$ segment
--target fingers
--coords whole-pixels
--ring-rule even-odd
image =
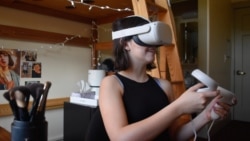
[[[232,100],[232,106],[236,105],[237,103],[237,98],[235,96]]]
[[[215,108],[224,109],[225,111],[229,111],[230,109],[230,105],[227,104],[222,102],[217,102],[217,105],[219,105],[219,106],[215,106]]]
[[[217,105],[217,103],[214,107],[214,112],[219,115],[220,119],[224,119],[228,116],[229,110],[229,108],[221,107],[221,105]]]
[[[214,104],[213,108],[215,113],[219,115],[220,117],[220,119],[224,119],[229,115],[230,109],[230,105],[226,104],[227,103],[217,102],[218,103]]]
[[[201,83],[198,83],[188,89],[187,91],[196,91],[205,85]]]
[[[14,81],[9,81],[7,84],[7,88],[8,90],[14,87]]]
[[[219,91],[218,90],[214,91],[210,90],[212,91],[209,90],[207,91],[198,92],[203,94],[201,95],[204,95],[205,97],[209,97],[208,98],[217,96],[219,93]],[[189,88],[187,91],[196,91],[204,86],[205,85],[201,83],[197,83],[197,84]]]
[[[210,91],[200,92],[203,96],[207,98],[211,98],[218,96],[218,100],[221,96],[220,96],[217,95],[219,95],[219,91],[217,90],[215,91]]]

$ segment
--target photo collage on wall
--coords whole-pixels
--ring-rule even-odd
[[[41,62],[37,62],[37,52],[35,51],[20,51],[16,49],[0,49],[0,90],[8,90],[16,86],[20,86],[20,78],[41,78],[42,74],[42,64]],[[31,82],[33,83],[34,82],[38,83],[40,81],[25,81],[26,84]]]
[[[21,51],[21,70],[20,68],[21,72],[21,77],[24,78],[41,78],[42,72],[41,73],[42,69],[42,65],[41,62],[37,62],[37,52],[33,51]]]

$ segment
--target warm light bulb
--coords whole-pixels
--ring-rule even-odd
[[[75,4],[73,0],[71,1],[69,2],[71,2],[71,6],[74,7],[75,7]]]

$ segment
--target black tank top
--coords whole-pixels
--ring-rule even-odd
[[[161,88],[154,78],[152,78],[149,74],[149,78],[148,81],[141,83],[135,81],[127,78],[117,73],[115,75],[119,80],[124,89],[123,100],[127,115],[128,121],[129,123],[133,123],[144,119],[154,114],[169,104],[169,101],[165,93]],[[101,116],[99,108],[98,108],[93,117],[91,120],[86,136],[86,141],[109,141],[109,139],[105,130]],[[154,141],[166,141],[170,140],[168,131],[166,130],[157,137]]]

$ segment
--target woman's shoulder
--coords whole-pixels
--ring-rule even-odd
[[[170,81],[169,81],[165,79],[153,77],[154,80],[158,82],[156,83],[160,83],[159,84],[168,86],[171,85]]]
[[[172,101],[173,94],[171,82],[165,79],[153,77],[155,80],[159,85],[162,89],[167,95],[171,100]]]
[[[101,89],[107,92],[104,93],[121,93],[122,95],[123,91],[123,87],[124,87],[122,83],[116,75],[107,75],[109,76],[105,76],[102,80],[100,88]]]
[[[108,75],[104,77],[102,81],[108,81],[109,82],[116,81],[117,77],[116,74],[110,74],[112,75]]]
[[[105,76],[102,81],[102,83],[108,84],[107,83],[112,86],[116,86],[117,84],[121,84],[121,82],[119,78],[118,78],[116,74],[112,74],[112,75]]]

